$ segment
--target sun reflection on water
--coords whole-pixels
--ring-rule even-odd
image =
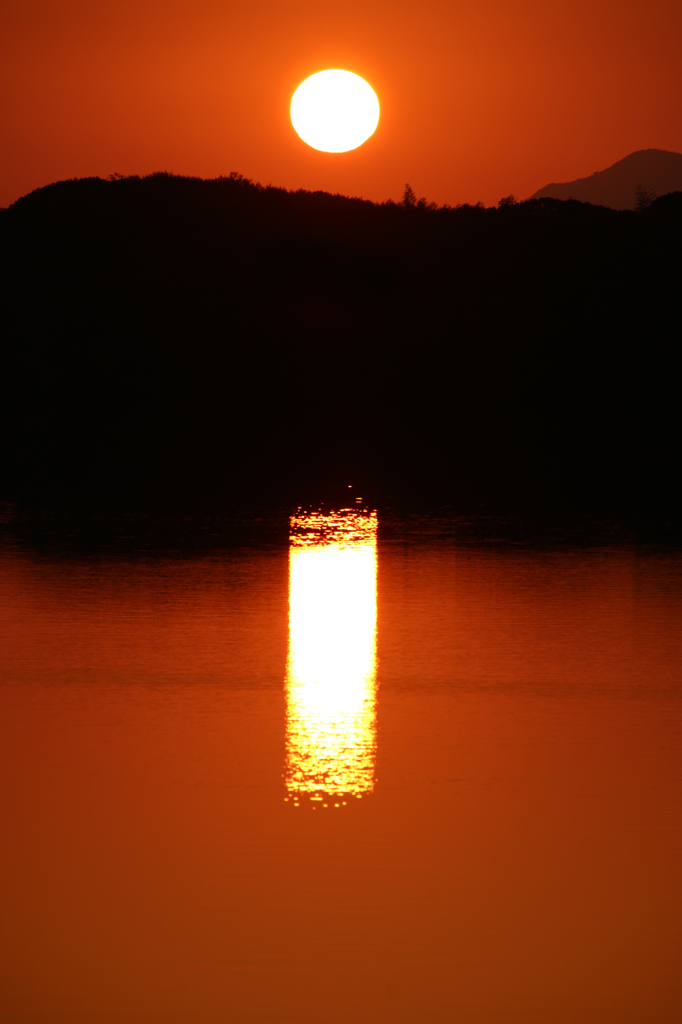
[[[287,715],[285,780],[288,794],[296,803],[304,796],[321,805],[344,803],[347,797],[360,797],[374,788],[376,733],[376,638],[377,514],[353,508],[330,513],[300,513],[290,517],[289,642],[286,682]]]

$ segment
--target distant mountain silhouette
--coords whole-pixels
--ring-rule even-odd
[[[637,204],[636,190],[642,187],[649,199],[682,189],[682,154],[658,149],[648,149],[634,152],[603,171],[596,172],[588,177],[565,183],[552,183],[538,190],[530,199],[549,197],[565,200],[573,199],[618,210],[634,210]]]
[[[209,181],[157,174],[146,177],[65,181],[34,191],[0,214],[0,501],[209,505],[226,507],[316,500],[352,483],[366,499],[408,503],[445,502],[462,510],[577,510],[663,514],[678,508],[682,410],[679,399],[680,349],[672,327],[679,320],[679,282],[682,277],[682,192],[663,196],[638,213],[550,199],[483,207],[436,208],[406,191],[405,202],[378,204],[326,193],[264,188],[237,175]]]

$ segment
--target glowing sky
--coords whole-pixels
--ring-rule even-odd
[[[634,150],[651,147],[682,151],[682,4],[677,0],[579,0],[545,3],[534,0],[426,0],[418,5],[400,0],[350,0],[341,8],[307,0],[265,0],[257,5],[221,0],[119,0],[114,5],[82,0],[4,0],[0,25],[0,206],[51,180],[76,176],[169,171],[210,177],[235,170],[265,183],[343,192],[377,200],[400,197],[405,181],[436,202],[494,202],[511,191],[523,198],[550,181],[570,180],[608,166]],[[301,80],[325,68],[343,68],[363,76],[376,91],[382,108],[380,129],[361,149],[345,154],[316,153],[299,140],[288,119],[291,96]]]

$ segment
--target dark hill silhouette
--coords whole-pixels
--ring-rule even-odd
[[[407,205],[372,203],[340,196],[264,188],[237,176],[209,181],[159,174],[144,178],[67,180],[31,193],[0,214],[0,315],[3,325],[0,498],[6,500],[241,505],[309,500],[352,482],[366,497],[409,502],[446,501],[459,508],[660,511],[676,507],[680,433],[678,321],[682,192],[662,197],[638,214],[552,199],[483,207],[433,208],[409,194]]]
[[[534,199],[549,197],[565,200],[572,199],[621,210],[634,210],[637,204],[637,191],[641,188],[646,194],[644,198],[651,198],[682,189],[682,154],[656,149],[647,149],[632,153],[608,168],[581,179],[565,183],[551,183],[540,189],[529,198]]]

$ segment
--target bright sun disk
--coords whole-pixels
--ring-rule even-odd
[[[302,140],[315,149],[327,152],[345,152],[357,148],[375,132],[379,118],[379,102],[371,86],[358,75],[344,70],[330,69],[315,74],[306,79],[297,89],[291,100],[291,118],[294,128]]]

